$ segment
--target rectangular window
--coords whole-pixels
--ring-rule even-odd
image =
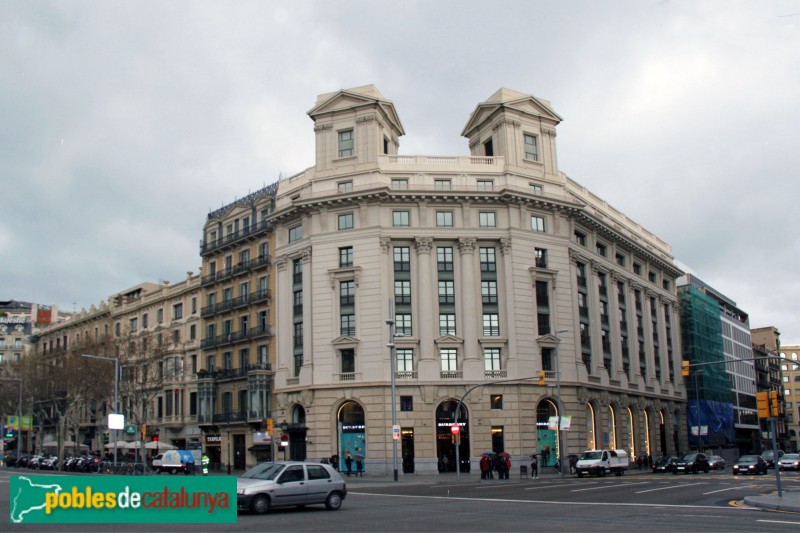
[[[196,325],[192,324],[189,328],[189,340],[195,340],[196,338]]]
[[[455,304],[454,289],[454,280],[439,280],[438,283],[438,295],[440,304]]]
[[[496,221],[494,212],[479,212],[479,226],[484,228],[489,227],[496,227]]]
[[[495,247],[481,247],[479,250],[480,264],[480,268],[481,272],[496,272],[496,262]]]
[[[500,352],[500,348],[484,348],[484,353],[485,371],[495,371],[501,369]]]
[[[410,247],[393,247],[394,272],[410,272]]]
[[[395,335],[398,336],[409,337],[413,335],[412,326],[411,314],[396,314],[395,319]]]
[[[616,254],[615,259],[617,264],[624,267],[625,265],[625,256],[621,254]]]
[[[141,324],[143,329],[147,329],[148,327],[149,322],[148,318],[149,318],[147,313],[144,313],[142,316],[142,321],[141,319],[142,324]]]
[[[340,351],[341,363],[341,373],[355,373],[355,353],[353,349],[346,349]]]
[[[138,318],[133,318],[129,320],[130,324],[130,333],[134,333],[138,331]]]
[[[456,319],[455,314],[447,313],[443,313],[439,315],[440,335],[456,335]]]
[[[298,225],[289,229],[289,233],[288,238],[289,242],[293,242],[299,240],[303,237],[302,225]]]
[[[492,394],[490,397],[490,408],[494,410],[503,410],[503,395],[499,394]]]
[[[451,180],[447,179],[436,179],[434,180],[435,190],[451,190]]]
[[[641,265],[637,263],[634,263],[633,266],[633,270],[635,274],[640,275],[641,275],[642,269]]]
[[[400,410],[405,412],[409,412],[413,411],[413,396],[400,396]]]
[[[178,303],[178,304],[173,305],[173,320],[179,320],[183,318],[183,308],[182,303]]]
[[[576,231],[575,233],[574,231],[575,242],[579,245],[585,247],[587,242],[586,237],[586,235],[580,232]]]
[[[353,265],[353,247],[343,247],[339,249],[339,268],[351,268]]]
[[[411,304],[411,280],[395,280],[395,303],[399,305],[406,304]]]
[[[436,211],[436,227],[453,227],[453,211]]]
[[[157,312],[157,322],[158,324],[162,324],[163,322],[163,309],[158,309]]]
[[[206,358],[206,370],[209,372],[214,372],[215,370],[215,359],[216,359],[215,355],[208,355]]]
[[[528,134],[524,134],[524,141],[525,159],[534,161],[538,161],[538,153],[537,140],[536,136]]]
[[[338,231],[353,229],[353,214],[351,213],[344,214],[338,215]]]
[[[533,215],[535,216],[531,216],[531,230],[538,232],[545,232],[545,222],[544,217]]]
[[[597,243],[596,246],[597,254],[603,257],[607,256],[607,246],[601,243]]]
[[[450,372],[458,370],[457,359],[457,349],[453,348],[443,348],[440,350],[441,364],[441,370],[444,372]]]
[[[411,372],[414,370],[413,365],[413,349],[402,349],[396,349],[396,364],[397,366],[396,371],[401,372]]]
[[[408,190],[408,178],[393,178],[391,182],[392,189],[399,190]]]
[[[193,315],[197,313],[197,297],[192,297],[191,300],[191,312]]]
[[[409,211],[393,211],[393,227],[410,227],[410,215]]]
[[[499,319],[499,315],[495,313],[483,313],[483,336],[500,336]]]
[[[538,196],[543,194],[543,188],[541,185],[532,183],[531,182],[530,187],[531,193]]]
[[[340,283],[340,306],[344,307],[347,306],[353,306],[355,302],[355,283],[352,279],[348,281],[344,281]]]
[[[437,247],[437,266],[438,272],[453,272],[453,247]]]
[[[497,281],[481,281],[482,289],[482,304],[497,304]]]
[[[349,130],[339,131],[338,134],[338,157],[342,158],[347,157],[354,156],[353,129],[347,129]]]
[[[493,191],[494,184],[494,180],[477,180],[477,190],[484,192]]]
[[[350,180],[346,181],[338,182],[337,187],[338,185],[338,191],[339,193],[343,193],[352,191],[353,187],[353,181]]]
[[[542,248],[534,248],[535,266],[538,268],[547,268],[547,250]]]

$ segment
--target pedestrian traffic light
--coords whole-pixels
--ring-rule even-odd
[[[690,375],[690,361],[686,360],[682,360],[682,376],[685,377],[689,377]]]
[[[757,398],[758,418],[770,418],[770,410],[769,393],[765,391],[763,392],[757,392]]]
[[[280,445],[284,447],[289,445],[289,436],[285,434],[281,436],[281,440]]]
[[[274,424],[273,419],[267,419],[266,422],[267,433],[271,436],[273,435],[274,428]]]
[[[538,374],[538,384],[543,387],[546,383],[546,371],[539,371]]]
[[[778,391],[774,390],[770,392],[771,406],[772,411],[771,412],[771,416],[778,417],[780,413],[778,395]]]

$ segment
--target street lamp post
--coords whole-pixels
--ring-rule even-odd
[[[398,458],[397,441],[394,434],[394,429],[397,424],[396,399],[396,381],[395,350],[394,337],[395,331],[394,326],[395,322],[394,317],[394,302],[390,298],[389,303],[389,317],[386,321],[389,328],[389,340],[390,362],[391,389],[392,419],[392,432],[393,464],[393,478],[395,482],[399,481],[398,472]]]
[[[695,370],[694,376],[695,388],[696,415],[697,425],[697,449],[698,453],[701,452],[702,446],[702,427],[700,417],[701,419],[700,399],[699,395],[698,378],[699,374],[701,374],[703,370]]]
[[[20,455],[21,451],[21,443],[22,421],[22,402],[23,382],[23,378],[0,378],[0,381],[15,381],[19,383],[18,409],[17,420],[17,448],[16,453],[17,459]]]
[[[114,361],[115,365],[114,380],[114,412],[117,413],[118,409],[118,393],[119,371],[119,358],[115,357],[101,356],[89,354],[82,354],[82,357],[104,360]],[[113,460],[115,471],[117,466],[117,446],[118,438],[117,429],[115,428],[112,433],[114,441],[114,456]]]
[[[565,449],[563,443],[561,424],[561,419],[563,410],[561,398],[560,383],[560,371],[559,346],[561,339],[557,336],[561,333],[565,333],[569,331],[568,329],[561,329],[556,331],[555,359],[556,375],[556,390],[558,409],[557,439],[559,450],[559,470],[563,479],[565,476],[564,460],[565,454]]]
[[[231,465],[230,444],[231,437],[230,428],[230,421],[229,417],[226,425],[227,431],[227,474],[231,476]]]

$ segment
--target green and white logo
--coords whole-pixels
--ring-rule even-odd
[[[65,476],[12,476],[10,480],[10,523],[236,523],[236,478],[231,476],[216,476],[212,478],[111,477]]]

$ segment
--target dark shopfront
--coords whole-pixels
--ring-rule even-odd
[[[220,434],[209,434],[205,436],[205,448],[204,452],[209,458],[209,467],[213,470],[219,470],[221,467],[221,444],[222,438]]]

